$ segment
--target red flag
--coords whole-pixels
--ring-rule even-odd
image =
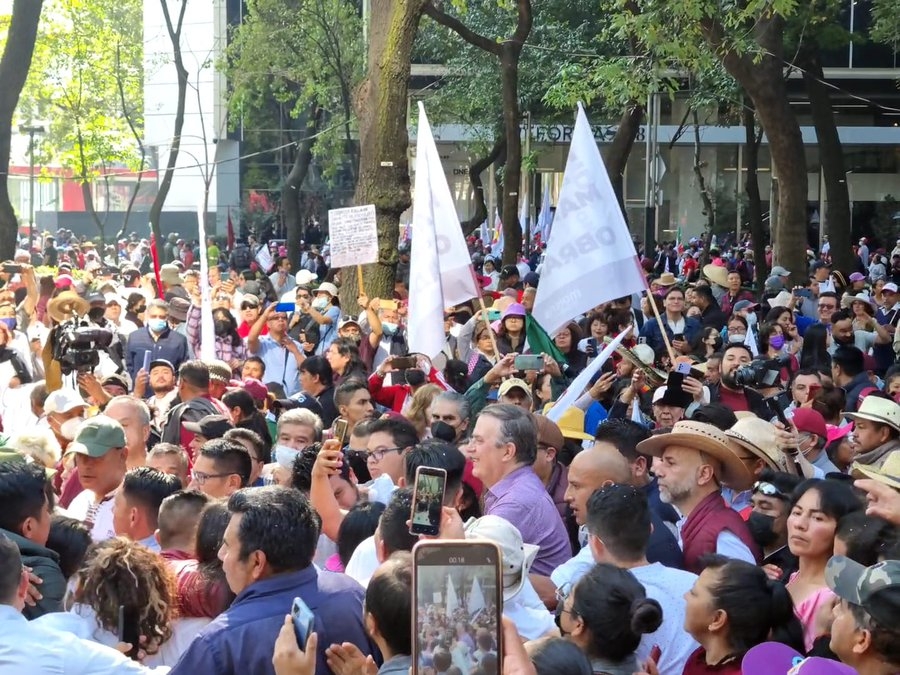
[[[231,216],[230,207],[228,211],[227,222],[227,248],[229,251],[233,250],[235,243],[235,238],[232,220]]]
[[[157,294],[160,298],[162,294],[162,286],[161,282],[159,258],[156,241],[157,241],[156,236],[151,233],[150,244],[150,252],[153,265],[154,274],[157,286]]]

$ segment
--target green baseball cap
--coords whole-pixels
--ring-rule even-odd
[[[111,449],[124,447],[126,443],[125,431],[119,422],[105,415],[97,415],[86,420],[79,426],[74,439],[68,446],[65,455],[74,453],[96,458],[104,456]]]
[[[894,626],[900,618],[900,561],[888,560],[866,567],[844,556],[833,556],[827,564],[825,574],[827,585],[841,598],[853,604],[861,606],[870,616],[884,626]]]

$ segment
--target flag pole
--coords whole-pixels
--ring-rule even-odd
[[[674,366],[676,359],[673,347],[670,342],[659,312],[656,303],[655,299],[649,288],[647,284],[646,289],[648,300],[660,329],[663,340],[670,358],[670,363]]]
[[[363,281],[363,273],[361,264],[356,266],[358,286],[358,295],[365,295],[365,291]]]

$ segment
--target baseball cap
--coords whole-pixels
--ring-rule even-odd
[[[825,573],[826,583],[837,596],[853,604],[861,606],[868,614],[882,625],[888,627],[895,625],[900,613],[900,561],[888,560],[866,567],[844,556],[833,556],[827,563]]]
[[[776,264],[771,270],[771,276],[790,276],[791,272],[782,266]]]
[[[221,438],[226,432],[234,427],[231,419],[224,415],[217,415],[208,415],[195,422],[183,422],[184,429],[192,433],[200,435],[208,439],[212,439]]]
[[[74,453],[96,458],[103,457],[110,449],[126,447],[126,439],[124,430],[119,422],[105,415],[97,415],[82,422],[77,431],[73,442],[67,446],[66,455]]]
[[[296,273],[295,277],[295,281],[298,286],[304,286],[309,285],[316,281],[318,277],[315,273],[305,269],[301,269]]]
[[[266,401],[268,396],[268,391],[263,383],[259,380],[255,378],[245,378],[241,380],[232,379],[229,384],[230,388],[237,389],[242,389],[248,392],[255,401]]]
[[[540,549],[537,545],[524,543],[520,531],[508,521],[496,515],[489,515],[467,521],[465,532],[467,540],[480,539],[488,540],[497,544],[501,552],[501,564],[504,601],[509,601],[521,591],[533,563]]]
[[[176,371],[174,365],[169,361],[165,359],[156,359],[151,361],[149,365],[149,370],[151,371],[155,368],[159,366],[163,366],[169,368],[174,374]]]
[[[825,421],[820,412],[810,408],[798,408],[793,411],[793,422],[798,431],[818,435],[821,439],[826,439],[828,434]]]
[[[50,393],[45,401],[44,408],[45,412],[50,413],[65,413],[79,407],[87,407],[88,405],[76,391],[69,389],[60,389]]]
[[[758,303],[748,300],[741,300],[734,304],[733,309],[734,312],[741,311],[754,308],[759,306]]]
[[[827,262],[822,260],[817,260],[819,261],[814,262],[812,266],[813,271],[820,269],[825,268],[831,269],[831,264]]]
[[[527,285],[533,287],[537,287],[540,277],[536,272],[530,272],[524,276],[523,282]]]
[[[528,398],[532,398],[531,390],[528,384],[524,380],[517,378],[511,378],[506,380],[500,385],[498,393],[499,397],[505,396],[509,391],[515,388],[519,388],[523,390]]]
[[[741,663],[742,673],[756,675],[855,675],[857,670],[838,661],[821,657],[814,657],[806,658],[791,647],[785,644],[777,642],[765,642],[757,645],[749,650],[744,656]]]
[[[850,274],[849,279],[850,282],[864,281],[866,276],[858,272],[853,272],[855,273]]]
[[[882,288],[882,293],[886,291],[894,293],[898,293],[898,285],[892,282],[887,282]]]
[[[346,316],[339,322],[338,326],[338,330],[342,329],[348,325],[355,325],[356,327],[361,329],[359,322],[351,316]]]
[[[506,265],[502,267],[500,273],[500,277],[505,279],[511,276],[518,276],[519,272],[518,268],[514,265]]]

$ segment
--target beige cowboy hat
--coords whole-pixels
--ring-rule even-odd
[[[660,286],[669,287],[675,285],[679,282],[672,272],[665,272],[654,282]]]
[[[900,405],[889,399],[871,396],[866,396],[856,413],[845,413],[845,416],[853,420],[862,419],[887,425],[900,432]]]
[[[58,323],[64,322],[76,316],[80,317],[87,313],[90,308],[89,303],[83,298],[73,291],[63,291],[49,301],[47,310],[52,319]]]
[[[675,424],[671,432],[654,436],[639,443],[636,448],[640,453],[658,457],[662,456],[666,448],[674,446],[701,451],[713,457],[719,465],[719,469],[716,473],[721,482],[734,490],[741,491],[749,489],[753,482],[753,476],[741,460],[729,446],[729,439],[723,431],[710,424],[692,421],[680,421]]]
[[[856,478],[869,478],[882,483],[896,490],[900,491],[900,452],[893,451],[886,459],[881,468],[854,462],[851,467],[851,475]]]
[[[710,281],[721,287],[727,287],[728,270],[724,267],[712,264],[708,264],[703,267],[703,275]]]
[[[792,294],[788,291],[782,290],[774,298],[769,299],[769,305],[771,308],[780,307],[788,307],[792,300]]]
[[[734,450],[740,455],[740,449],[744,449],[765,462],[766,466],[774,470],[787,473],[796,474],[796,469],[794,465],[776,445],[775,427],[769,422],[754,416],[740,419],[731,429],[726,430],[725,434],[731,442],[732,447],[740,446]]]

